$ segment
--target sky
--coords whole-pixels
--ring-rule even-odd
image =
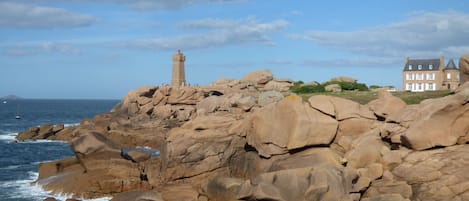
[[[447,61],[453,58],[456,62],[461,55],[469,53],[469,4],[463,0],[334,0],[322,1],[298,0],[69,0],[0,0],[0,97],[12,94],[28,98],[101,99],[120,99],[130,90],[144,86],[171,83],[171,56],[180,48],[186,57],[186,81],[192,85],[206,85],[220,78],[230,78],[239,79],[249,72],[264,69],[270,70],[275,77],[307,82],[313,81],[324,82],[335,76],[347,76],[357,78],[359,82],[371,85],[391,85],[401,88],[402,70],[405,57],[416,58],[437,58],[442,54]]]

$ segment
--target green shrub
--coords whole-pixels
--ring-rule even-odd
[[[300,80],[301,81],[297,81],[292,84],[294,85],[290,87],[291,92],[292,91],[297,89],[301,87],[302,84],[304,84],[304,82]]]
[[[293,89],[292,92],[299,94],[312,93],[325,92],[325,89],[323,85],[311,86],[313,85],[304,85],[306,86],[302,86],[296,89]]]

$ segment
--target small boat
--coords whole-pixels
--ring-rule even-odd
[[[3,100],[3,104],[6,104],[7,103],[6,99],[4,102]]]
[[[16,119],[21,119],[21,116],[20,115],[16,115],[15,118]]]

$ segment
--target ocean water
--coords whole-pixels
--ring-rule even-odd
[[[7,100],[7,104],[0,100],[0,200],[5,201],[41,201],[46,198],[52,196],[64,200],[68,195],[52,195],[45,191],[39,186],[30,184],[38,178],[37,168],[39,163],[49,161],[65,158],[73,155],[67,143],[63,142],[56,142],[44,140],[32,142],[12,143],[18,133],[31,127],[46,124],[64,124],[68,126],[77,124],[85,118],[92,118],[94,115],[110,111],[114,105],[118,104],[118,100],[42,100],[22,99],[20,100]],[[14,118],[18,113],[21,117],[21,119]],[[99,200],[108,200],[108,198],[98,199]]]

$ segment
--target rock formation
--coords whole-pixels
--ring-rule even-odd
[[[459,72],[460,78],[460,83],[461,85],[469,81],[469,54],[465,54],[467,55],[463,55],[459,60],[459,66],[460,74]]]
[[[357,82],[357,79],[350,77],[342,76],[338,76],[340,77],[335,77],[330,79],[331,82],[346,82],[353,83]]]
[[[345,99],[321,95],[312,96],[306,102],[300,97],[289,93],[269,71],[258,71],[245,76],[242,80],[221,79],[207,87],[189,87],[150,86],[130,91],[110,113],[98,115],[91,119],[86,119],[76,127],[46,126],[32,128],[18,136],[18,140],[46,138],[70,141],[76,157],[40,164],[37,183],[56,193],[72,194],[76,197],[93,198],[103,196],[112,196],[114,200],[210,200],[271,200],[282,201],[299,200],[342,201],[425,200],[469,200],[466,172],[469,168],[465,161],[469,153],[469,83],[462,85],[451,95],[442,98],[425,100],[420,105],[408,105],[385,91],[381,91],[378,99],[364,105]]]

